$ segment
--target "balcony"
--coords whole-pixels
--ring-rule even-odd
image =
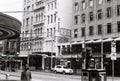
[[[45,7],[45,3],[41,0],[37,1],[34,3],[36,4],[34,10],[44,9]]]

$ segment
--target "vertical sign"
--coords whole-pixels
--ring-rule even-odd
[[[117,56],[116,58],[116,42],[117,41],[113,40],[111,42],[111,60],[116,60]]]

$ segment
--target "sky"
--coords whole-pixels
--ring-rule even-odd
[[[22,18],[23,14],[22,16],[23,13],[8,13],[10,11],[10,12],[13,11],[23,11],[23,0],[0,0],[0,12],[4,12],[2,13],[7,14],[11,16],[16,18],[22,22]],[[7,13],[3,13],[6,12],[7,12]]]

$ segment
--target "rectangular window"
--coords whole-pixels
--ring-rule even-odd
[[[49,15],[48,17],[48,25],[49,23]]]
[[[85,6],[85,0],[82,0],[82,9],[85,9],[86,4]]]
[[[102,4],[103,0],[99,0],[98,3],[98,4]]]
[[[107,32],[108,34],[112,32],[112,27],[111,23],[107,23]]]
[[[93,22],[94,18],[93,12],[89,12],[89,18],[91,22],[92,20]]]
[[[112,12],[111,7],[108,7],[107,10],[107,18],[110,18],[112,16]]]
[[[93,0],[89,0],[89,6],[92,7],[93,7]]]
[[[77,38],[78,36],[78,29],[74,29],[74,38]]]
[[[53,15],[51,15],[51,23],[53,23]]]
[[[89,35],[93,35],[94,33],[93,26],[90,26],[89,29]]]
[[[98,35],[101,35],[102,33],[102,25],[100,25],[102,24],[98,25]]]
[[[75,23],[76,24],[78,24],[78,16],[76,16],[74,17]]]
[[[81,28],[81,35],[82,37],[85,36],[85,27]]]
[[[49,29],[47,29],[47,37],[49,37]]]
[[[99,10],[98,11],[98,20],[102,19],[102,15],[103,17],[102,13],[103,14],[101,9]]]
[[[79,6],[77,1],[75,4],[75,12],[78,12],[79,10]]]
[[[120,32],[120,21],[117,21],[117,31]]]
[[[120,5],[117,5],[117,16],[119,16],[120,14]]]
[[[86,22],[85,21],[85,14],[83,14],[81,15],[82,23]]]

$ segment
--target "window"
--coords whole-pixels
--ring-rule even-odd
[[[54,22],[56,22],[56,12],[54,15]]]
[[[50,36],[52,36],[52,28],[50,28]]]
[[[83,14],[81,15],[82,23],[86,22],[85,21],[85,14]]]
[[[29,23],[29,18],[27,18],[26,20],[26,24],[28,27]]]
[[[74,38],[77,38],[78,36],[78,29],[74,29]]]
[[[102,25],[100,25],[102,24],[98,25],[98,35],[102,34]]]
[[[85,36],[85,27],[81,28],[81,35],[82,37]]]
[[[49,29],[47,29],[47,37],[49,37]]]
[[[53,15],[51,15],[51,23],[53,23]]]
[[[75,23],[75,25],[78,24],[78,16],[76,16],[74,17]]]
[[[110,18],[112,15],[111,7],[108,7],[107,10],[107,18]]]
[[[98,4],[102,4],[103,0],[99,0],[98,3]]]
[[[75,12],[78,12],[79,10],[79,6],[77,1],[75,4]]]
[[[110,2],[112,0],[107,0],[107,2]]]
[[[92,7],[93,7],[93,0],[89,0],[89,6]]]
[[[93,13],[94,12],[89,12],[89,20],[92,21],[93,21],[94,18]]]
[[[48,17],[48,25],[49,23],[49,15]]]
[[[112,32],[112,27],[111,23],[107,23],[107,32],[108,34]]]
[[[117,24],[117,31],[120,32],[120,21],[118,21]]]
[[[120,14],[120,5],[117,5],[117,16],[119,16]]]
[[[48,3],[48,10],[50,10],[50,5]]]
[[[102,19],[103,14],[101,9],[99,10],[98,11],[98,20]]]
[[[90,26],[89,29],[89,35],[93,35],[94,34],[93,30],[94,32],[93,27],[94,26]]]
[[[82,0],[82,9],[85,9],[85,0]]]

